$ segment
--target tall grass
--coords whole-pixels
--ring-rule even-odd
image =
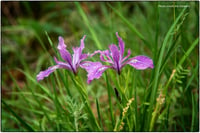
[[[37,3],[40,9],[42,15],[38,18],[33,19],[35,12],[31,5],[33,2],[18,2],[25,9],[31,18],[22,15],[16,19],[17,25],[8,25],[9,20],[6,15],[3,15],[2,35],[2,115],[2,131],[199,131],[198,86],[198,72],[199,66],[197,46],[199,42],[199,32],[193,29],[198,29],[198,2],[53,2]],[[119,75],[113,70],[107,70],[100,79],[93,80],[91,84],[87,85],[87,72],[80,68],[77,76],[67,70],[59,69],[42,81],[37,82],[36,75],[42,70],[50,66],[55,64],[52,57],[55,56],[60,60],[62,60],[56,47],[58,43],[57,36],[63,36],[67,45],[67,49],[71,52],[72,45],[78,46],[80,38],[85,34],[86,36],[84,53],[91,53],[98,49],[103,50],[107,50],[110,43],[118,44],[115,32],[119,32],[125,43],[125,52],[130,48],[132,52],[131,56],[139,55],[145,55],[151,57],[154,62],[154,69],[148,69],[143,71],[139,71],[127,65],[122,70],[121,75]],[[88,60],[95,61],[101,61],[97,55]],[[24,36],[18,36],[21,31]],[[14,42],[12,48],[9,42]],[[183,5],[187,5],[187,7],[180,7]],[[170,5],[174,5],[171,7],[166,7]]]

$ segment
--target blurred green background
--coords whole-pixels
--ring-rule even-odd
[[[177,33],[181,36],[177,42],[179,45],[176,52],[176,59],[173,55],[168,62],[168,66],[165,70],[164,74],[161,78],[161,82],[165,83],[166,77],[169,77],[174,65],[181,57],[199,35],[199,17],[198,19],[199,9],[198,2],[79,2],[80,6],[78,6],[73,2],[35,2],[19,1],[11,2],[1,1],[1,62],[2,66],[1,70],[2,74],[1,81],[1,98],[8,102],[15,111],[23,118],[32,117],[35,119],[31,113],[17,107],[17,105],[23,105],[21,102],[22,99],[15,95],[13,97],[12,92],[17,92],[16,84],[20,87],[19,88],[26,91],[28,82],[24,74],[17,70],[22,69],[34,77],[42,70],[46,69],[50,63],[51,57],[55,56],[53,49],[50,45],[45,32],[47,32],[56,48],[58,41],[58,36],[63,36],[70,52],[73,46],[78,46],[79,42],[83,35],[87,35],[85,42],[85,47],[84,51],[92,53],[94,50],[98,49],[102,50],[107,49],[109,44],[113,43],[117,44],[117,40],[115,36],[115,32],[119,32],[125,43],[126,49],[130,48],[133,56],[140,54],[148,55],[149,57],[153,58],[155,63],[157,58],[153,53],[160,52],[155,50],[155,44],[159,48],[162,44],[164,38],[168,30],[182,9],[183,8],[175,8],[159,7],[159,5],[187,5],[189,6],[187,18],[180,22],[180,27],[177,27]],[[17,123],[6,108],[2,106],[1,124],[3,131],[25,131]],[[187,68],[194,72],[193,69],[198,63],[197,61],[199,52],[197,46],[187,60]],[[180,91],[173,93],[178,99],[174,99],[176,104],[179,100],[188,109],[190,109],[191,101],[183,100],[184,96]],[[198,94],[198,75],[197,73],[188,90],[183,93],[192,92]],[[183,127],[177,125],[176,129],[179,131],[187,130],[191,127]],[[151,77],[146,73],[142,73],[146,80]],[[190,112],[185,121],[187,126],[187,120],[192,116]],[[100,80],[99,82],[103,84],[96,84],[103,88],[104,84]],[[131,25],[133,25],[142,36],[137,33]],[[174,127],[170,127],[169,130],[174,131]],[[144,82],[142,78],[139,78],[140,82]],[[117,13],[111,8],[112,7],[117,10]],[[86,78],[86,74],[84,72],[84,78]],[[16,83],[11,79],[14,78]],[[94,82],[91,86],[95,86]]]

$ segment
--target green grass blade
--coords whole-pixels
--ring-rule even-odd
[[[109,102],[110,112],[112,124],[112,129],[114,129],[114,127],[115,125],[114,126],[115,122],[114,117],[112,104],[111,97],[111,93],[112,89],[111,91],[112,88],[110,86],[110,82],[109,84],[107,73],[105,75],[107,87],[108,94],[108,98]]]
[[[193,73],[192,76],[187,83],[186,87],[185,87],[184,91],[187,92],[187,90],[195,77],[199,77],[196,75],[198,75],[199,65],[199,61],[197,61],[196,67],[195,67],[193,72],[191,73]]]
[[[9,76],[10,76],[18,91],[22,94],[21,95],[26,102],[27,102],[28,106],[30,106],[30,108],[33,108],[31,104],[28,104],[28,100],[27,97],[25,97],[23,93],[21,93],[21,90],[18,84],[17,83],[17,82],[14,78],[12,74],[9,72]]]
[[[160,16],[160,10],[159,9],[161,8],[158,7],[159,3],[158,1],[156,4],[155,10],[156,14],[156,21],[157,19],[156,24],[156,32],[154,46],[153,51],[154,55],[153,60],[154,58],[157,62],[157,59],[158,55],[157,57],[158,51],[157,53],[158,49],[158,42],[159,34],[160,26],[159,28],[160,24],[160,18],[159,20]]]
[[[50,45],[53,49],[55,53],[58,53],[54,45],[53,44],[52,40],[50,38],[47,32],[45,30],[45,34],[48,40]]]
[[[24,98],[31,96],[33,94],[30,92],[25,92],[19,91],[21,92],[12,92],[12,94],[17,95],[23,95],[23,99]],[[35,93],[36,96],[46,100],[51,103],[53,103],[53,101],[49,98],[46,96],[39,93]],[[28,102],[27,99],[26,101]]]
[[[93,122],[92,124],[93,124],[96,129],[94,130],[100,131],[101,129],[96,119],[90,106],[89,100],[88,97],[85,86],[84,85],[81,81],[80,77],[76,76],[72,76],[72,74],[70,74],[70,76],[75,86],[79,92],[80,96],[81,94],[82,101],[84,101],[85,106],[89,114],[89,115],[91,118]]]
[[[100,110],[99,105],[98,99],[96,97],[96,103],[98,115],[99,120],[102,131],[104,131],[102,122]]]
[[[45,45],[42,40],[40,36],[38,35],[36,31],[34,31],[35,36],[41,45],[45,52],[49,53],[45,46]]]
[[[137,125],[138,123],[138,118],[137,107],[138,109],[137,104],[137,85],[136,78],[138,74],[137,75],[137,71],[136,74],[134,76],[134,86],[133,84],[134,88],[134,100],[135,98],[134,102],[135,116],[135,123],[134,121],[135,125],[135,131],[137,131],[139,126]]]
[[[198,43],[199,39],[197,38],[191,45],[190,47],[186,52],[179,62],[176,68],[176,72],[177,70],[178,72],[179,68],[187,58],[195,47]],[[164,94],[168,92],[167,91],[169,85],[172,80],[169,80],[167,84],[164,89]],[[192,82],[190,81],[187,83]],[[189,79],[191,80],[193,78]],[[187,85],[186,89],[188,87]]]
[[[53,89],[53,91],[54,99],[53,97],[55,107],[56,107],[57,114],[58,120],[61,114],[59,104],[58,97],[56,89],[55,81],[53,77],[51,75],[51,81]],[[61,109],[62,109],[62,108],[61,107]],[[58,129],[58,131],[59,131],[59,130]]]
[[[25,76],[26,74],[26,76],[30,81],[36,85],[38,85],[47,95],[49,97],[52,99],[52,96],[49,90],[47,89],[38,82],[37,82],[35,78],[34,80],[34,78],[30,76],[31,75],[26,72],[22,70],[18,69],[18,70],[24,74]]]
[[[118,9],[116,9],[109,4],[107,5],[121,18],[124,23],[126,23],[129,28],[137,35],[140,39],[145,40],[143,35],[136,29],[134,25],[127,20],[119,11],[116,10]]]
[[[85,13],[81,7],[79,3],[80,2],[75,2],[76,8],[77,6],[78,11],[82,17],[84,22],[88,28],[92,36],[93,40],[94,40],[96,45],[98,49],[102,49],[102,46],[99,40],[98,39],[97,35],[94,30],[91,26],[91,25]]]
[[[28,124],[19,116],[8,106],[10,105],[6,105],[8,104],[2,99],[2,102],[9,111],[16,117],[27,130],[30,131],[34,132],[34,129]]]
[[[198,107],[197,109],[198,106],[196,100],[197,102],[197,99],[193,93],[192,94],[192,119],[191,128],[191,132],[195,132],[198,131],[198,118],[197,120],[198,116],[197,117],[198,114]]]
[[[163,58],[164,54],[164,52],[168,43],[168,39],[169,40],[174,29],[181,17],[184,13],[186,9],[187,8],[184,8],[179,15],[175,21],[170,28],[165,37],[161,48],[157,64],[156,63],[154,70],[155,68],[154,79],[152,88],[152,92],[150,98],[150,103],[149,110],[146,123],[147,125],[146,124],[146,129],[149,130],[149,127],[152,115],[153,107],[155,101],[157,89],[159,81],[160,71]]]
[[[50,92],[43,86],[36,81],[36,79],[33,79],[28,73],[23,71],[19,69],[18,70],[24,74],[24,76],[25,74],[27,78],[33,83],[39,86],[46,94],[49,98],[53,99],[53,98]],[[27,88],[29,88],[34,98],[37,102],[40,107],[43,111],[45,116],[46,116],[49,121],[50,121],[50,118],[48,114],[44,108],[43,104],[40,102],[35,94],[35,91],[31,88],[33,87],[28,87],[27,85]]]
[[[199,38],[197,38],[192,44],[185,54],[184,55],[179,62],[177,66],[181,66],[186,59],[195,47],[198,43],[199,42]]]
[[[61,79],[63,82],[66,90],[69,96],[72,97],[72,95],[69,89],[68,77],[67,73],[70,73],[66,71],[65,70],[65,74],[64,78],[61,78]]]

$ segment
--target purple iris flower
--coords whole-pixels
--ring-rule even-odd
[[[76,76],[79,65],[81,67],[84,62],[83,60],[87,58],[90,55],[88,54],[82,54],[82,50],[84,49],[84,40],[86,36],[83,36],[80,43],[80,47],[75,47],[72,48],[74,53],[71,57],[71,55],[67,49],[66,51],[66,47],[67,47],[64,42],[64,39],[61,37],[57,38],[59,39],[59,43],[57,49],[58,49],[60,54],[62,58],[65,62],[58,61],[56,57],[54,57],[54,59],[57,65],[51,66],[47,69],[48,70],[42,71],[37,75],[37,80],[39,81],[44,79],[44,78],[49,76],[49,74],[50,74],[56,70],[56,69],[61,68],[67,69],[71,71],[72,71]]]
[[[91,56],[96,55],[94,54],[100,53],[100,59],[101,61],[110,63],[112,65],[103,65],[99,62],[93,62],[87,61],[81,65],[83,66],[81,67],[85,68],[88,73],[88,81],[87,79],[88,85],[93,79],[97,79],[101,77],[103,72],[107,69],[110,68],[111,68],[117,71],[118,74],[120,74],[121,70],[124,66],[128,64],[137,69],[142,70],[149,68],[154,68],[153,61],[149,57],[142,55],[137,56],[130,58],[129,57],[131,53],[130,49],[129,48],[127,56],[124,57],[124,52],[125,46],[123,40],[119,36],[117,31],[116,35],[118,39],[119,47],[119,48],[114,44],[109,45],[109,50],[102,51],[98,50],[94,52]]]

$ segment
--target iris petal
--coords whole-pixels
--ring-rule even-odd
[[[109,50],[102,51],[98,50],[96,51],[92,54],[90,54],[90,57],[94,56],[96,54],[100,53],[100,57],[101,61],[107,62],[113,64],[114,64],[110,56],[111,56],[109,52]]]
[[[44,78],[49,76],[49,74],[50,74],[56,70],[56,69],[61,68],[67,69],[73,71],[73,72],[76,76],[77,72],[77,68],[80,66],[80,62],[85,59],[90,55],[88,54],[82,54],[82,50],[84,49],[84,40],[86,36],[84,36],[81,40],[81,42],[80,47],[73,48],[74,53],[73,56],[73,60],[71,56],[71,55],[66,49],[67,46],[65,45],[64,40],[61,36],[58,38],[59,42],[57,47],[61,56],[65,62],[58,61],[56,57],[54,57],[54,59],[57,65],[49,67],[47,70],[43,71],[40,72],[37,76],[37,80],[39,81],[44,79]]]
[[[126,63],[125,61],[124,65],[127,64],[131,65],[132,66],[137,69],[142,70],[149,68],[154,68],[153,62],[152,59],[149,58],[149,57],[141,55],[142,56],[136,56],[132,58],[130,58]]]
[[[88,74],[87,75],[88,78],[87,83],[90,84],[92,80],[97,79],[99,79],[102,75],[102,73],[107,69],[111,67],[109,66],[102,65],[100,62],[96,62],[84,61],[86,62],[82,62],[80,66],[83,68],[85,68]]]
[[[131,54],[131,52],[129,48],[127,56],[122,59],[121,63],[125,61]]]
[[[124,48],[125,46],[123,41],[121,37],[120,38],[117,31],[116,34],[116,35],[118,39],[118,42],[120,50],[120,57],[122,60],[124,52]]]
[[[60,35],[59,39],[59,43],[57,48],[58,48],[60,54],[63,59],[64,60],[70,64],[72,63],[72,61],[70,53],[69,53],[67,49],[66,51],[66,47],[67,47],[64,42],[64,40]]]
[[[54,65],[56,66],[52,66],[50,67],[46,70],[40,72],[37,76],[37,81],[43,80],[46,76],[47,77],[53,72],[60,67],[58,66],[60,65]]]
[[[54,57],[54,61],[55,61],[57,65],[59,65],[60,68],[64,68],[67,69],[72,70],[71,66],[66,62],[64,62],[58,61],[56,57]]]
[[[114,62],[119,62],[120,55],[118,54],[120,54],[117,46],[113,44],[112,43],[109,47],[111,54],[112,57]]]
[[[112,43],[109,47],[111,53],[111,57],[112,57],[114,63],[113,66],[119,73],[121,65],[120,62],[120,54],[117,46],[113,44]]]
[[[87,57],[88,59],[89,54],[81,54],[80,59],[80,61],[85,60]]]
[[[80,47],[73,48],[73,53],[74,51],[73,58],[73,62],[72,63],[75,70],[76,70],[79,65],[80,61],[87,58],[85,54],[84,56],[82,53],[83,48],[84,50],[84,40],[86,36],[83,36],[83,37],[80,42]]]

